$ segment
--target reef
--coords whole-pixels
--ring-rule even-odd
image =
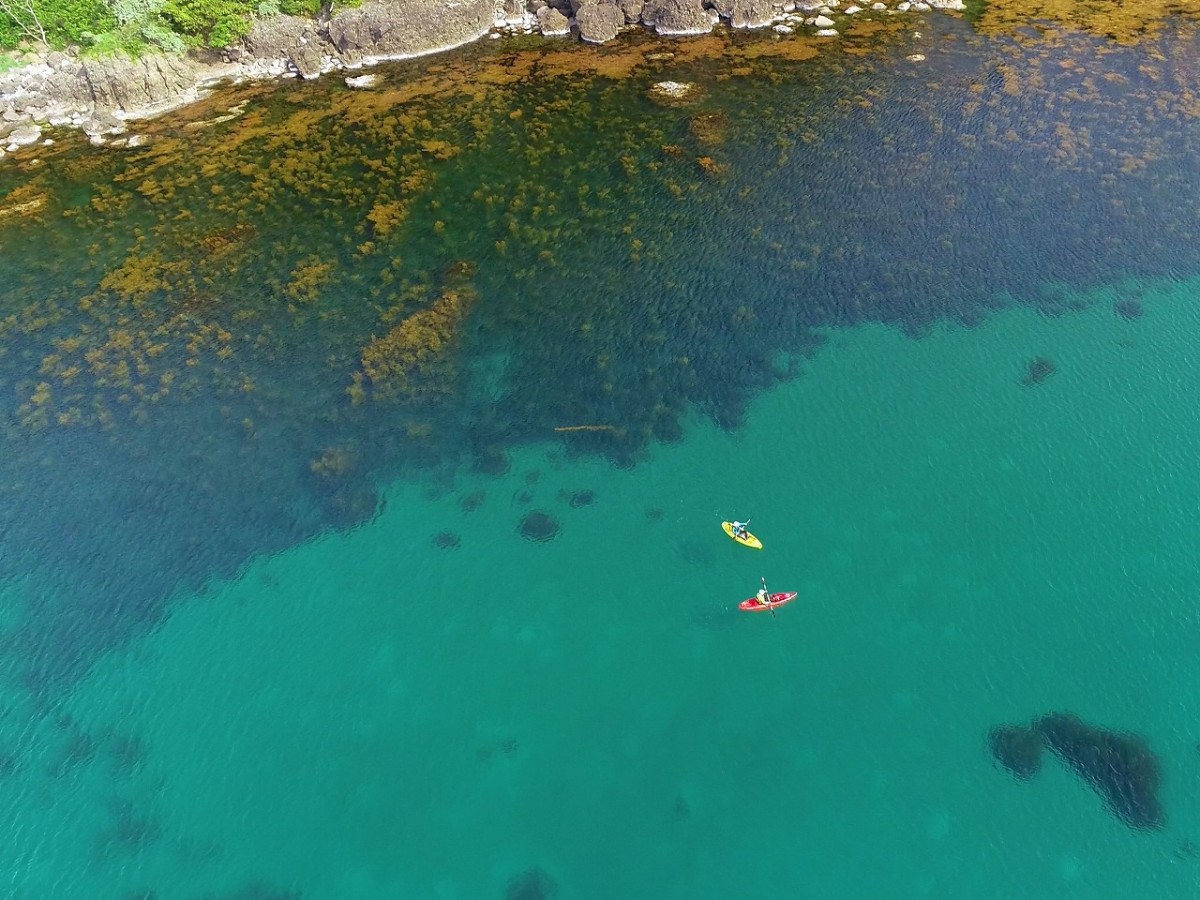
[[[503,450],[494,447],[478,451],[474,455],[472,466],[473,471],[495,477],[505,474],[511,469],[511,461]]]
[[[114,797],[109,799],[110,820],[106,828],[101,832],[100,841],[103,846],[120,847],[129,850],[140,850],[160,839],[163,833],[163,828],[159,822],[138,812],[133,803],[123,798]]]
[[[558,886],[556,881],[547,873],[539,867],[532,867],[509,880],[505,892],[505,900],[551,900],[558,894]]]
[[[452,390],[457,367],[453,352],[457,345],[458,333],[470,308],[477,298],[474,292],[465,288],[458,291],[448,291],[436,299],[430,307],[408,316],[382,336],[371,341],[362,351],[362,373],[375,399],[427,399],[448,393]],[[357,378],[350,388],[353,399],[356,386],[360,391],[364,381]]]
[[[477,748],[476,755],[482,761],[490,760],[498,754],[507,757],[514,755],[520,748],[519,740],[510,737],[497,742],[483,745]]]
[[[1121,821],[1133,829],[1154,830],[1165,826],[1166,815],[1158,796],[1161,780],[1159,761],[1144,738],[1127,732],[1110,730],[1090,724],[1071,713],[1055,712],[1036,718],[1030,726],[1010,725],[997,726],[989,732],[988,743],[994,757],[1001,766],[1019,779],[1027,780],[1039,771],[1043,746],[1101,796],[1107,808]]]
[[[1070,713],[1054,713],[1035,719],[1033,726],[1052,753],[1101,795],[1110,811],[1126,824],[1135,829],[1159,829],[1165,824],[1165,813],[1158,798],[1161,777],[1158,760],[1143,738],[1126,732],[1111,731],[1089,724]]]
[[[1052,360],[1042,357],[1037,357],[1028,363],[1025,374],[1021,382],[1027,386],[1032,386],[1044,383],[1049,378],[1057,372],[1057,366]]]
[[[1043,750],[1042,738],[1036,730],[1027,726],[1011,725],[1003,725],[992,729],[988,736],[988,744],[995,759],[1004,769],[1019,779],[1029,779],[1040,770]]]
[[[558,521],[548,514],[541,511],[532,511],[522,518],[518,527],[519,532],[524,539],[536,542],[547,542],[552,540],[558,535],[560,528]]]
[[[1134,298],[1126,298],[1117,301],[1114,305],[1114,312],[1120,318],[1127,320],[1134,320],[1141,317],[1144,311],[1142,302]]]
[[[436,547],[440,549],[450,550],[457,549],[461,546],[461,538],[458,534],[448,531],[442,531],[435,535],[433,540]]]
[[[576,509],[590,506],[596,501],[596,495],[594,491],[590,490],[582,490],[573,492],[561,491],[558,498],[565,501],[572,508]]]
[[[486,491],[478,490],[472,492],[461,499],[459,505],[462,510],[468,513],[476,511],[481,508],[486,498]]]
[[[203,895],[202,900],[303,900],[302,892],[295,890],[286,890],[261,881],[253,881],[240,888],[228,893]]]

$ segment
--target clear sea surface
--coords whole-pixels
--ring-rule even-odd
[[[1,209],[36,204],[0,220],[3,529],[0,533],[0,785],[5,801],[0,894],[17,898],[568,900],[575,898],[1190,898],[1200,882],[1200,489],[1198,159],[1200,135],[1186,33],[1130,48],[1067,32],[1011,41],[936,15],[921,28],[866,35],[863,54],[775,59],[691,52],[573,81],[492,48],[390,71],[384,87],[360,95],[334,84],[242,89],[209,102],[246,119],[193,128],[194,109],[152,127],[149,148],[103,154],[76,147],[0,174]],[[1157,762],[1161,828],[1130,828],[1085,778],[1048,752],[1037,775],[1020,780],[993,759],[988,732],[1057,711],[1142,740]],[[655,106],[645,89],[670,74],[703,86],[699,106]],[[761,579],[800,596],[773,616],[736,610]],[[747,517],[764,550],[736,546],[719,525]],[[403,177],[390,208],[378,196]]]

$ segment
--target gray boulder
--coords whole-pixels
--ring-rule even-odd
[[[422,55],[458,46],[483,36],[492,26],[495,9],[493,0],[369,0],[360,7],[341,12],[329,22],[328,30],[331,41],[343,57],[408,57]]]
[[[564,36],[570,33],[569,20],[558,10],[547,6],[539,9],[537,13],[537,19],[540,31],[543,36]]]
[[[120,56],[81,60],[79,77],[92,101],[99,107],[129,112],[143,110],[174,99],[196,86],[197,72],[179,56],[152,55],[133,60]]]
[[[91,103],[91,92],[79,77],[79,65],[73,64],[67,68],[55,70],[46,65],[40,65],[17,69],[0,78],[0,96],[19,118],[27,118],[36,112],[43,113],[47,110],[54,112]]]
[[[588,2],[579,8],[576,14],[576,23],[582,40],[592,43],[601,43],[614,39],[625,22],[625,16],[621,9],[613,2]]]
[[[251,55],[259,59],[272,59],[287,58],[305,39],[317,37],[315,23],[310,19],[294,16],[280,15],[255,20],[243,43]]]
[[[704,7],[701,0],[648,0],[642,14],[642,20],[660,35],[683,35],[708,33],[713,29],[715,13]]]
[[[507,24],[514,25],[519,25],[525,22],[525,6],[523,0],[503,0],[498,9],[503,19]]]
[[[641,21],[644,5],[644,0],[618,0],[618,6],[622,10],[626,24],[635,24]]]
[[[314,79],[321,74],[324,57],[319,44],[315,42],[302,42],[288,51],[287,58],[302,78],[307,79]]]
[[[771,23],[775,11],[772,6],[770,0],[733,0],[730,21],[731,27],[750,29],[765,27]]]

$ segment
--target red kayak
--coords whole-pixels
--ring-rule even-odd
[[[760,603],[756,597],[749,598],[741,602],[738,607],[740,610],[753,612],[770,610],[783,605],[796,598],[797,592],[769,593],[769,603],[765,604]]]

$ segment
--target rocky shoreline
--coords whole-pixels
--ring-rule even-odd
[[[128,144],[127,123],[191,103],[222,82],[277,77],[315,78],[332,71],[357,69],[387,60],[411,58],[444,51],[487,37],[516,33],[599,44],[616,39],[621,32],[639,28],[664,36],[705,34],[722,25],[737,29],[772,29],[780,36],[805,33],[834,39],[850,17],[964,9],[962,0],[695,0],[369,0],[361,6],[319,19],[279,16],[259,20],[239,45],[187,56],[153,55],[134,60],[123,57],[85,58],[68,51],[29,55],[24,65],[0,75],[0,157],[49,140],[42,135],[45,127],[82,128],[93,144]],[[352,86],[368,86],[371,75],[346,78]]]

